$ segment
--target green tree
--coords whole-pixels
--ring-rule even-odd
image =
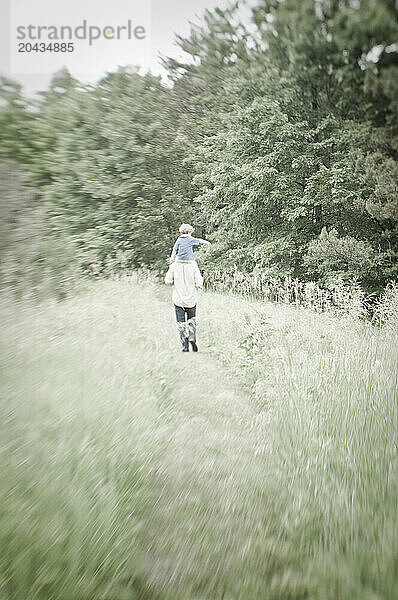
[[[213,251],[215,262],[248,270],[259,268],[285,275],[314,276],[305,257],[310,244],[318,237],[325,226],[335,228],[340,235],[371,248],[374,264],[371,270],[347,268],[347,275],[361,277],[368,286],[378,286],[389,277],[396,275],[396,220],[397,192],[395,178],[396,138],[385,113],[383,119],[375,113],[366,85],[366,63],[362,62],[382,34],[379,21],[373,32],[366,10],[355,11],[343,3],[330,5],[286,0],[286,2],[264,2],[253,14],[264,43],[263,50],[257,46],[249,61],[239,62],[225,76],[224,86],[231,108],[225,112],[225,102],[217,120],[219,130],[193,154],[192,161],[197,173],[195,181],[202,188],[197,202],[215,230],[218,242]],[[378,15],[383,23],[393,15],[383,8]],[[391,40],[393,28],[389,25],[383,38],[385,44]],[[361,43],[352,39],[356,28],[362,31]],[[325,263],[318,273],[332,268],[325,254]],[[347,13],[348,22],[343,28],[343,16]]]
[[[32,156],[34,139],[33,126],[35,118],[34,107],[23,97],[21,85],[1,75],[0,77],[0,157],[16,160],[21,163],[25,163],[30,161]]]

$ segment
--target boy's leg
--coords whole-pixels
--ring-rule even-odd
[[[183,351],[189,351],[188,337],[185,319],[185,312],[184,308],[175,305],[175,310],[177,325],[178,332],[182,345]]]

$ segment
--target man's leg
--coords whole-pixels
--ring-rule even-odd
[[[191,343],[193,351],[196,352],[198,349],[196,343],[196,304],[194,307],[185,309],[187,314],[188,334],[188,341]]]
[[[185,312],[184,308],[175,305],[175,311],[178,331],[182,346],[184,352],[188,352],[189,348],[186,323],[185,320]]]

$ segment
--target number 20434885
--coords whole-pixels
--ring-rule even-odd
[[[29,43],[18,43],[18,52],[74,52],[74,43],[37,43],[33,44]]]

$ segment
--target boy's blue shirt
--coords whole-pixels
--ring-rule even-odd
[[[194,246],[200,245],[199,239],[195,238],[190,235],[182,234],[177,240],[173,248],[173,249],[177,254],[177,258],[184,260],[194,260],[194,256],[193,249]]]

